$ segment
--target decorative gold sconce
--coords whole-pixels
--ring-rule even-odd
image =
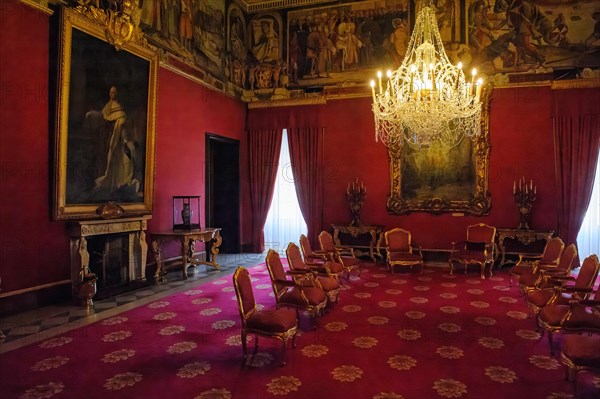
[[[366,196],[366,189],[362,181],[359,182],[357,177],[356,180],[348,184],[346,193],[346,197],[349,202],[351,214],[352,214],[352,220],[350,224],[352,226],[360,226],[361,224],[359,216],[362,207]]]
[[[513,182],[513,195],[520,214],[520,220],[519,229],[526,230],[530,230],[528,222],[532,207],[532,203],[536,200],[537,188],[531,179],[528,185],[524,177],[518,180],[518,186],[516,181]]]

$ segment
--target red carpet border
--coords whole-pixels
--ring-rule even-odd
[[[550,356],[547,341],[536,332],[534,319],[527,318],[526,307],[516,287],[509,288],[506,271],[482,281],[476,272],[451,276],[446,269],[426,269],[426,273],[387,273],[379,264],[364,269],[361,278],[353,277],[329,312],[317,320],[318,328],[311,331],[311,322],[303,315],[296,348],[287,350],[288,365],[279,367],[282,353],[280,341],[261,338],[257,354],[248,365],[242,366],[239,314],[230,275],[121,314],[0,356],[0,398],[166,398],[213,399],[246,398],[373,398],[381,399],[442,398],[573,398],[573,385],[564,379],[564,367],[556,358]],[[258,304],[271,308],[275,302],[265,266],[250,268]],[[248,348],[253,349],[253,337]]]

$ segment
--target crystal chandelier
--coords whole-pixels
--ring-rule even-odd
[[[450,63],[443,46],[433,7],[429,4],[431,0],[424,0],[418,13],[406,54],[400,67],[396,71],[387,71],[387,83],[383,87],[381,70],[377,73],[378,85],[373,79],[371,83],[376,133],[376,140],[381,140],[386,146],[397,148],[403,144],[402,140],[417,146],[424,146],[436,143],[449,147],[457,145],[464,136],[473,138],[480,133],[480,128],[482,79],[476,80],[476,69],[472,70],[470,79],[465,76],[460,62],[456,67]]]

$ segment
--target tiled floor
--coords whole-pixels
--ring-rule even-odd
[[[251,267],[264,262],[265,256],[260,254],[221,254],[218,259],[220,270],[213,269],[205,266],[199,266],[188,269],[188,280],[181,280],[181,271],[174,271],[167,274],[167,282],[162,284],[148,286],[113,297],[94,302],[94,308],[89,310],[70,304],[50,306],[0,319],[0,330],[5,334],[5,339],[0,344],[0,354],[54,336],[96,321],[104,319],[186,289],[201,282],[213,280],[232,273],[239,266]]]

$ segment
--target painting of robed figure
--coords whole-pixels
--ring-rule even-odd
[[[60,51],[61,61],[58,106],[59,104],[56,157],[56,204],[55,215],[57,219],[84,218],[97,217],[96,210],[104,204],[113,203],[123,207],[125,214],[137,214],[150,213],[152,209],[154,154],[154,118],[157,57],[151,50],[131,43],[119,51],[107,43],[100,28],[76,12],[64,10],[62,21],[63,46]]]

